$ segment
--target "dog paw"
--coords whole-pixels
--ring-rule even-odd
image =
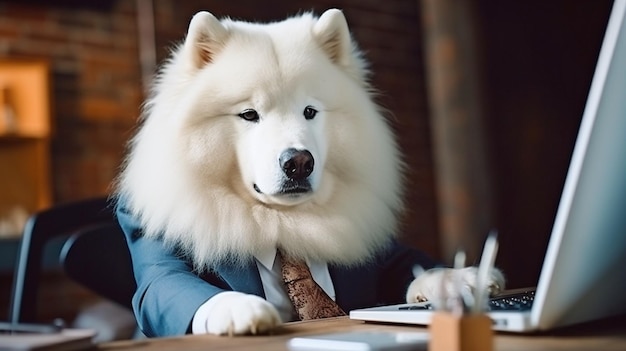
[[[205,333],[219,335],[225,335],[266,334],[282,323],[275,307],[264,299],[259,296],[230,291],[221,293],[210,299],[202,321],[194,321],[194,334]]]
[[[478,271],[477,267],[467,267],[462,269],[440,268],[436,268],[425,271],[418,275],[409,286],[407,290],[406,299],[407,303],[413,303],[429,301],[440,301],[445,298],[455,294],[455,289],[461,289],[473,293],[477,286],[477,277]],[[494,268],[491,272],[486,288],[490,296],[498,295],[505,287],[505,277],[499,269]]]

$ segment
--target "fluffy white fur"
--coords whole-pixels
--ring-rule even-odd
[[[182,245],[200,268],[209,268],[225,258],[239,264],[264,248],[280,246],[291,255],[346,265],[361,263],[388,241],[396,227],[396,214],[401,208],[401,163],[393,136],[379,109],[371,100],[365,64],[351,40],[344,17],[339,10],[330,10],[318,19],[308,14],[269,24],[255,24],[224,19],[220,22],[208,12],[200,12],[192,19],[186,41],[173,54],[158,76],[153,95],[146,104],[143,125],[132,142],[131,151],[119,182],[119,193],[128,200],[129,209],[140,218],[148,237],[162,236],[169,243]],[[313,192],[299,197],[274,196],[281,172],[277,160],[280,152],[289,147],[306,148],[314,155],[315,167],[311,179]],[[254,124],[237,116],[246,109],[258,110],[260,121]],[[314,119],[306,120],[301,113],[309,105],[320,111]],[[253,183],[262,189],[263,196],[253,189]]]
[[[345,265],[364,263],[396,233],[396,215],[401,209],[401,161],[393,135],[378,106],[372,101],[366,65],[350,36],[344,16],[339,10],[329,10],[319,18],[306,14],[271,24],[255,24],[224,19],[220,21],[208,12],[200,12],[192,18],[186,40],[175,51],[158,76],[152,95],[146,104],[142,124],[134,139],[118,185],[118,195],[124,198],[128,207],[140,220],[148,237],[162,237],[166,243],[182,247],[200,270],[210,269],[223,259],[239,265],[265,249],[279,247],[292,256]],[[210,318],[198,321],[197,333],[236,334],[269,330],[280,322],[275,308],[264,299],[236,292],[218,294],[202,307]],[[286,194],[280,190],[288,181],[278,162],[282,152],[290,148],[309,150],[314,159],[314,168],[308,179],[312,191],[296,194]],[[415,280],[407,294],[407,299],[429,298],[443,271],[435,271]],[[239,115],[252,109],[258,113],[258,121],[247,121]],[[313,119],[306,119],[302,113],[308,106],[318,112]],[[471,286],[476,273],[474,268],[462,272]]]

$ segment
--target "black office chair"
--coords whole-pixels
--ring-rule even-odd
[[[75,281],[102,296],[132,310],[131,300],[136,288],[132,267],[131,259],[126,242],[125,237],[117,223],[107,223],[94,225],[80,230],[71,235],[65,243],[61,251],[60,260],[66,274]]]
[[[40,281],[42,260],[45,245],[53,238],[69,236],[61,252],[62,267],[69,277],[100,295],[131,309],[131,299],[136,287],[130,257],[124,236],[115,219],[113,206],[103,197],[51,207],[31,216],[26,225],[21,242],[15,272],[9,316],[11,322],[37,322],[37,299]]]

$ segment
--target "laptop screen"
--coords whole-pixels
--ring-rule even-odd
[[[622,271],[626,265],[626,19],[626,0],[615,0],[598,60],[560,202],[538,286],[532,320],[540,329],[592,319],[599,317],[626,312],[626,280]]]

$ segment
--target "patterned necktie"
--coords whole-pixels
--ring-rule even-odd
[[[278,249],[277,254],[280,258],[282,275],[288,295],[297,313],[301,320],[317,319],[342,316],[347,315],[324,291],[313,279],[308,267],[304,262],[296,260],[286,256]]]

